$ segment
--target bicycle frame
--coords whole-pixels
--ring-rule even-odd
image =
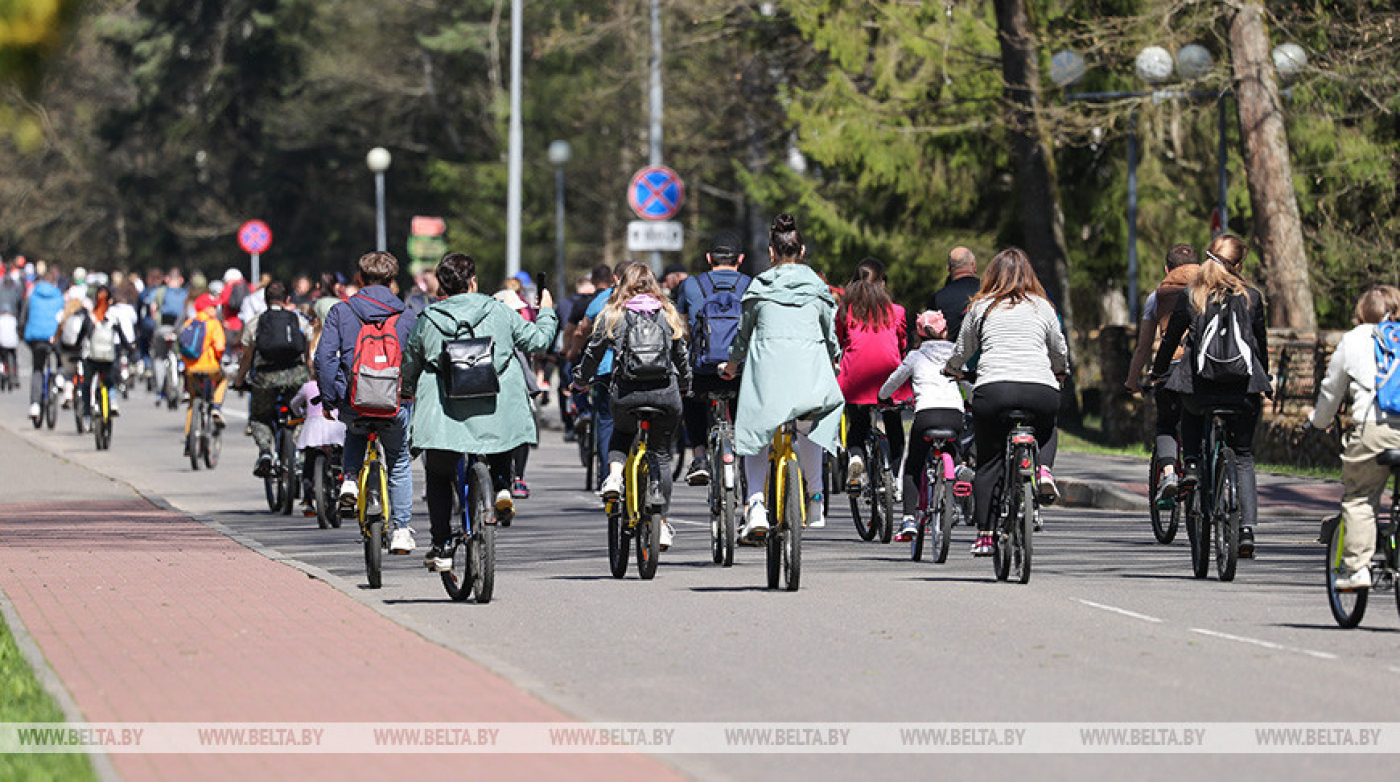
[[[770,450],[769,460],[770,466],[768,480],[766,488],[771,527],[776,528],[782,523],[786,488],[786,469],[789,464],[797,464],[799,477],[802,473],[793,445],[796,435],[796,427],[794,422],[788,422],[775,433]],[[806,503],[802,503],[801,512],[802,525],[806,527],[807,519]]]
[[[1025,423],[1014,425],[1008,437],[1008,446],[1005,458],[1002,491],[1000,499],[998,521],[1004,521],[1010,512],[1013,494],[1026,479],[1036,483],[1039,464],[1038,455],[1038,446],[1033,429]]]
[[[624,468],[625,510],[629,528],[635,527],[643,512],[642,504],[646,501],[646,487],[640,479],[641,466],[648,453],[646,445],[650,430],[650,421],[641,419],[638,423],[638,430]]]
[[[383,466],[380,447],[377,433],[372,431],[367,434],[365,459],[357,477],[357,518],[361,527],[362,535],[368,536],[368,531],[365,526],[368,499],[369,479],[371,467],[377,472],[377,481],[381,506],[389,501],[387,481],[387,473]]]
[[[733,425],[729,409],[729,397],[721,394],[709,394],[709,419],[710,425],[707,437],[711,462],[710,492],[712,511],[722,490],[739,490],[741,481],[740,472],[737,466],[738,460],[733,451]]]

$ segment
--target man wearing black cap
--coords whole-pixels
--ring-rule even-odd
[[[737,270],[744,259],[742,241],[736,231],[721,231],[713,239],[706,257],[711,270],[686,279],[679,285],[675,298],[676,308],[689,319],[691,357],[694,373],[691,395],[684,400],[683,413],[686,434],[693,447],[693,459],[686,476],[689,485],[699,486],[708,484],[710,473],[707,449],[709,394],[720,393],[728,396],[732,416],[739,389],[738,379],[726,381],[719,377],[718,366],[727,361],[729,346],[737,332],[741,310],[740,302],[752,279]]]

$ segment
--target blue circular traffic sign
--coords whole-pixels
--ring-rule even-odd
[[[238,242],[241,248],[249,254],[258,255],[269,249],[272,241],[272,233],[269,226],[261,220],[250,220],[242,225],[238,232]]]
[[[659,221],[671,219],[678,213],[684,199],[684,187],[681,179],[674,171],[663,166],[651,166],[642,169],[634,176],[628,190],[629,203],[638,216],[644,219]]]

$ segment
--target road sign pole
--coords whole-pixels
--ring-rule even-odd
[[[260,254],[254,253],[250,255],[251,262],[250,267],[251,275],[250,280],[251,284],[257,286],[260,281]]]
[[[663,111],[664,107],[661,64],[663,48],[660,7],[659,0],[650,0],[652,55],[650,59],[650,127],[649,138],[651,166],[661,166],[663,162]],[[658,278],[662,275],[662,257],[660,251],[653,251],[650,255],[650,266]]]

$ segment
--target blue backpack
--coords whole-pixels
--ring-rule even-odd
[[[1378,406],[1383,416],[1400,417],[1400,370],[1400,340],[1400,321],[1385,321],[1377,325],[1374,333],[1377,374],[1375,385],[1375,395]]]
[[[177,340],[178,349],[181,356],[192,361],[196,361],[203,355],[207,331],[206,322],[198,319],[193,319],[180,330]]]
[[[167,317],[172,317],[178,319],[184,316],[185,305],[188,297],[188,291],[184,288],[171,288],[167,287],[162,297],[160,308],[160,315]]]
[[[728,286],[718,284],[710,273],[695,276],[704,299],[696,311],[691,355],[693,365],[696,369],[713,373],[722,364],[729,360],[729,349],[738,332],[742,312],[741,297],[749,282],[748,278],[740,275]],[[710,289],[706,293],[706,281]]]

